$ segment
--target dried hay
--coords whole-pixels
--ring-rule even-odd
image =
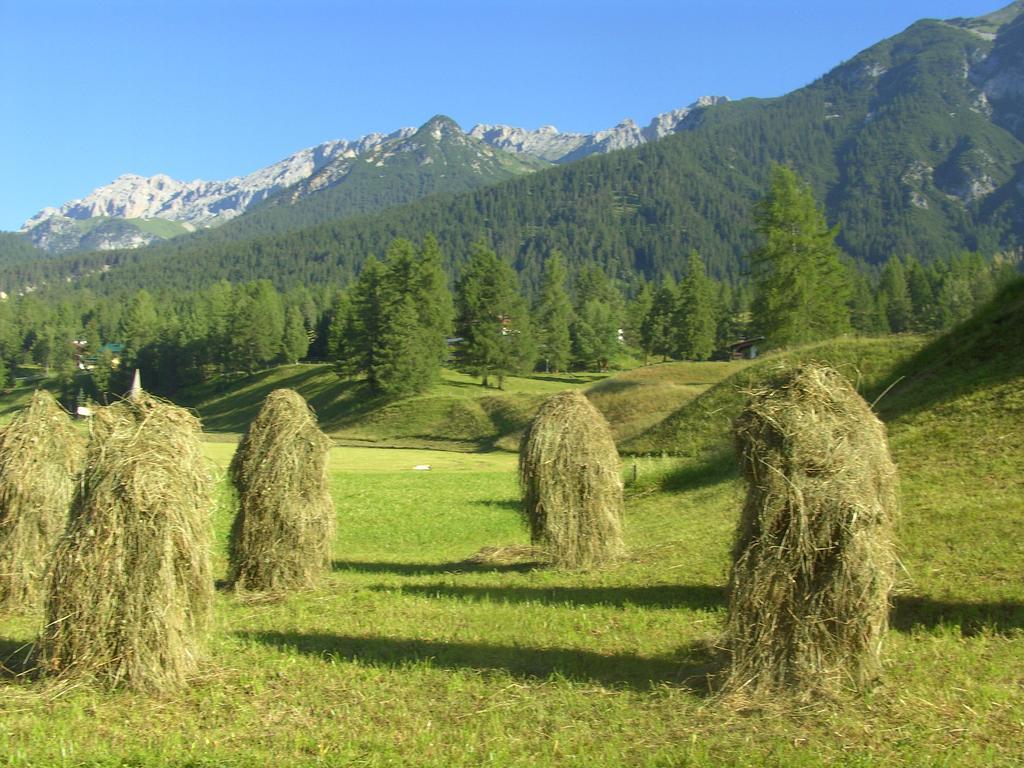
[[[315,416],[301,395],[291,389],[279,389],[270,393],[238,447],[229,469],[229,475],[238,493],[239,509],[232,528],[229,546],[229,583],[237,589],[264,591],[282,591],[309,588],[330,567],[335,525],[334,506],[329,492],[326,461],[331,442],[318,428]]]
[[[623,552],[621,525],[623,493],[618,454],[607,422],[597,409],[578,390],[555,394],[543,404],[524,434],[520,446],[519,472],[523,498],[523,512],[530,530],[532,543],[544,547],[555,566],[574,568],[598,566],[618,558]]]
[[[846,380],[832,368],[807,365],[780,375],[773,388],[756,392],[735,425],[737,453],[749,488],[738,529],[731,575],[726,644],[733,657],[723,688],[728,693],[760,693],[778,690],[830,693],[845,688],[861,688],[878,677],[881,643],[888,624],[889,598],[895,567],[893,529],[897,508],[897,474],[888,449],[885,427]]]
[[[19,412],[0,433],[0,610],[23,610],[41,607],[45,591],[45,574],[54,546],[66,527],[72,498],[85,453],[85,439],[74,427],[68,415],[49,392],[37,389],[26,408]]]
[[[488,546],[482,548],[467,558],[463,563],[474,566],[504,566],[526,564],[535,562],[544,555],[531,545],[506,545],[504,546]]]
[[[47,623],[39,642],[38,661],[43,674],[91,676],[110,685],[164,691],[180,686],[196,669],[202,637],[207,626],[213,590],[210,562],[211,530],[211,484],[201,451],[199,421],[187,411],[144,394],[96,411],[82,482],[73,504],[68,531],[58,544],[49,583]]]

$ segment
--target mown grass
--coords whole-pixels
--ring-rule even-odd
[[[342,442],[410,446],[439,446],[466,449],[490,448],[503,435],[522,429],[544,396],[571,387],[581,387],[608,375],[599,373],[536,375],[528,377],[505,377],[504,389],[482,386],[479,380],[451,370],[443,370],[440,382],[421,395],[392,400],[373,395],[360,379],[340,380],[329,364],[303,364],[273,368],[247,376],[222,378],[184,392],[180,402],[198,411],[206,430],[221,433],[243,433],[269,392],[280,387],[292,388],[302,394],[316,411],[321,428]]]
[[[482,548],[527,543],[519,518],[514,454],[344,448],[331,451],[331,483],[339,520],[333,569],[318,588],[277,601],[254,601],[218,593],[208,658],[194,686],[175,696],[156,697],[48,683],[17,676],[40,616],[0,616],[0,655],[11,669],[0,682],[0,764],[40,765],[695,766],[1018,766],[1024,760],[1024,547],[1020,546],[1024,503],[1024,375],[1020,362],[986,346],[994,330],[1021,319],[996,313],[944,341],[896,340],[889,344],[848,342],[844,354],[858,360],[868,392],[882,393],[896,372],[905,378],[880,401],[901,475],[900,580],[884,650],[885,673],[877,689],[828,700],[721,701],[714,694],[713,677],[725,661],[715,647],[723,626],[730,545],[743,491],[727,453],[708,461],[707,446],[728,446],[728,434],[705,408],[673,421],[676,436],[688,437],[679,456],[625,458],[627,560],[612,568],[584,573],[556,572],[525,559],[489,564],[470,560]],[[218,577],[223,576],[232,502],[223,487],[216,513]],[[735,407],[736,383],[727,381],[692,400]],[[233,446],[223,441],[206,446],[214,471],[223,472]]]
[[[209,657],[195,685],[179,695],[154,698],[10,678],[0,683],[0,751],[9,765],[818,765],[1015,765],[1022,755],[1024,588],[1003,576],[1024,569],[1024,556],[1000,543],[1006,530],[977,527],[963,553],[928,544],[947,521],[934,515],[926,489],[932,478],[905,478],[904,562],[910,575],[895,606],[884,685],[866,696],[830,701],[726,704],[710,696],[709,679],[723,664],[714,646],[723,622],[728,552],[742,488],[733,479],[686,476],[686,459],[636,459],[638,480],[629,482],[626,530],[631,557],[615,568],[578,574],[543,569],[528,561],[491,565],[466,561],[483,547],[526,543],[518,517],[514,456],[336,447],[331,453],[332,487],[340,523],[333,570],[318,589],[277,602],[248,601],[219,593]],[[0,644],[6,656],[32,640],[39,616],[0,618]],[[994,471],[989,481],[946,506],[949,514],[971,513],[1007,478]],[[217,513],[219,577],[224,571],[223,547],[231,515],[226,496]],[[921,448],[920,436],[909,433],[894,440],[901,464]],[[232,447],[222,443],[207,446],[214,468],[223,469]],[[968,477],[974,464],[959,465],[960,450],[944,457]],[[963,585],[961,565],[971,561],[972,583]],[[1014,525],[1016,510],[1001,509],[1005,525]],[[433,463],[431,471],[412,470],[424,457]],[[23,651],[7,661],[16,670]],[[623,469],[631,479],[633,459]]]
[[[613,425],[617,441],[625,439],[653,425],[729,373],[742,368],[743,363],[666,363],[615,374],[588,372],[506,377],[504,390],[482,386],[479,380],[451,370],[443,370],[440,382],[423,394],[391,401],[371,395],[360,380],[340,380],[329,365],[283,366],[243,377],[222,379],[186,392],[180,400],[198,412],[207,431],[231,434],[242,433],[268,393],[278,387],[289,387],[302,394],[316,411],[321,428],[337,441],[348,444],[451,448],[458,450],[517,450],[519,435],[546,396],[568,388],[582,388]]]

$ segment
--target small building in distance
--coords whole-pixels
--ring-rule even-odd
[[[741,339],[731,344],[727,347],[728,353],[728,359],[732,360],[747,359],[755,359],[758,354],[758,343],[763,342],[766,338],[762,336],[759,336],[747,339]]]

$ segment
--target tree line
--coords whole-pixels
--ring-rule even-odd
[[[67,402],[82,395],[101,401],[125,389],[130,372],[138,367],[151,390],[171,396],[187,386],[301,360],[333,363],[340,376],[362,378],[372,392],[393,398],[425,390],[438,379],[440,368],[447,364],[501,387],[505,376],[526,373],[608,369],[625,353],[649,359],[707,360],[737,338],[765,335],[767,346],[793,345],[853,332],[869,334],[940,331],[969,316],[1016,273],[1013,262],[966,253],[924,266],[914,256],[893,257],[872,270],[843,255],[809,186],[786,166],[774,166],[768,190],[755,208],[753,228],[760,244],[749,256],[750,274],[741,283],[712,278],[701,255],[690,251],[681,280],[668,273],[657,281],[620,281],[596,264],[584,264],[572,274],[558,249],[548,253],[532,292],[525,276],[481,241],[462,255],[446,254],[431,235],[418,244],[404,238],[393,239],[380,261],[371,258],[348,285],[323,283],[280,291],[267,279],[233,284],[221,280],[199,291],[136,291],[111,297],[84,290],[27,293],[0,301],[0,386],[16,368],[33,364],[58,377]],[[463,265],[454,281],[444,267],[455,259]]]

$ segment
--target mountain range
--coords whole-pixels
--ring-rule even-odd
[[[571,162],[593,154],[634,147],[684,129],[687,121],[696,111],[726,100],[722,97],[702,97],[692,105],[655,116],[644,129],[628,118],[613,128],[589,134],[558,131],[553,125],[530,130],[503,125],[478,125],[465,134],[453,120],[439,114],[418,129],[405,127],[388,134],[372,133],[353,141],[335,140],[305,149],[247,175],[220,181],[180,181],[163,174],[147,177],[127,173],[83,198],[44,209],[24,223],[21,232],[38,247],[51,252],[138,247],[198,229],[220,225],[264,204],[289,206],[326,191],[341,188],[330,202],[318,201],[319,217],[338,217],[380,209],[438,192],[461,192],[555,164]]]
[[[454,274],[473,243],[482,239],[517,267],[528,290],[535,290],[546,255],[560,249],[571,271],[593,263],[623,282],[683,275],[689,251],[698,250],[714,277],[742,282],[748,253],[756,244],[752,223],[753,204],[764,194],[772,163],[788,164],[810,183],[830,222],[839,226],[839,244],[856,261],[873,266],[895,255],[913,254],[926,263],[968,250],[1020,261],[1024,222],[1024,0],[994,13],[970,19],[924,20],[858,54],[806,86],[778,98],[698,103],[643,130],[626,122],[611,132],[569,138],[549,128],[531,132],[496,126],[478,126],[465,134],[447,118],[436,117],[418,131],[388,140],[417,144],[416,151],[389,152],[384,141],[335,178],[327,178],[329,161],[293,183],[220,226],[138,249],[75,253],[30,261],[22,253],[11,261],[0,241],[0,289],[70,280],[104,291],[149,286],[188,290],[218,279],[270,278],[280,286],[350,281],[366,258],[382,255],[392,238],[436,236]],[[643,140],[636,146],[609,152],[630,136]]]

